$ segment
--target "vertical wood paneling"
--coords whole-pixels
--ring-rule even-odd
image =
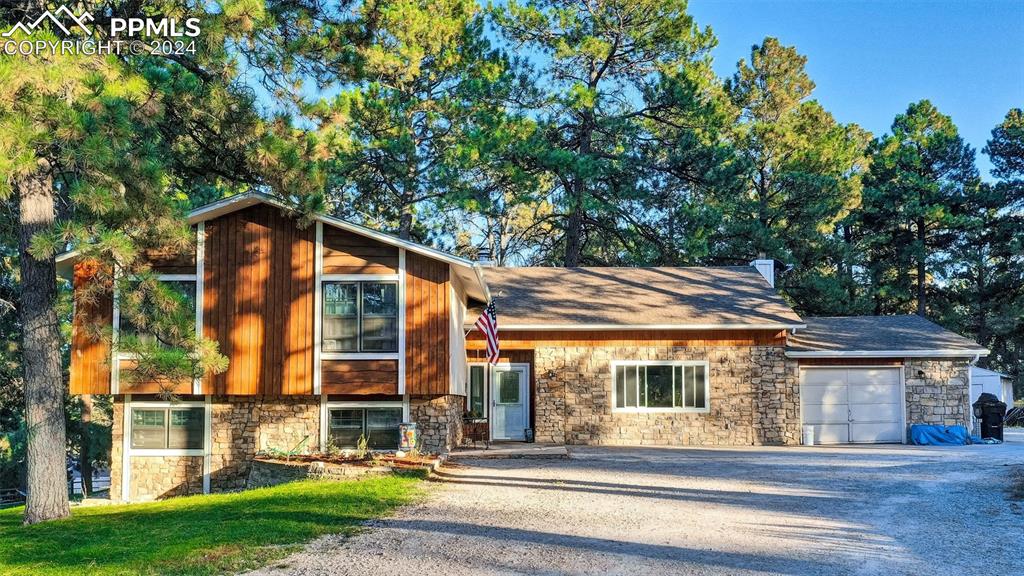
[[[432,395],[447,394],[449,390],[449,319],[450,307],[449,270],[447,264],[410,252],[407,254],[406,269],[406,392],[416,395]]]
[[[109,291],[105,290],[92,302],[76,299],[72,324],[70,371],[70,394],[110,394],[110,362],[111,350],[109,344],[97,337],[95,326],[111,326],[113,312],[112,297]],[[79,262],[74,268],[73,287],[77,295],[95,281],[96,264],[92,262]]]
[[[230,363],[227,372],[206,379],[204,393],[239,395],[312,394],[312,370],[313,232],[311,226],[301,230],[276,208],[257,206],[228,215],[207,223],[204,305],[204,335],[217,341]]]

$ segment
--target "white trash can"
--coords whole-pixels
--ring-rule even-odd
[[[802,445],[813,446],[814,444],[814,430],[813,426],[804,426],[802,433]]]

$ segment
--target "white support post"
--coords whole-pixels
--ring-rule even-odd
[[[206,395],[204,401],[204,445],[203,468],[203,494],[209,494],[211,490],[212,454],[212,396]]]
[[[329,417],[327,403],[327,395],[321,393],[320,398],[320,406],[319,445],[319,450],[322,454],[327,452],[327,445],[329,421]]]
[[[398,282],[398,388],[398,394],[404,395],[406,390],[406,250],[403,248],[399,248],[398,273],[399,277]],[[408,401],[405,406],[408,407]]]
[[[321,384],[322,368],[321,363],[322,341],[322,281],[323,259],[323,225],[322,221],[316,221],[315,226],[314,271],[314,324],[313,369],[313,395],[321,395]]]
[[[205,256],[205,222],[199,222],[197,226],[196,258],[195,311],[195,328],[197,337],[201,339],[203,335],[204,282]],[[202,394],[202,376],[198,376],[193,383],[193,394],[197,395]],[[204,492],[206,492],[208,487],[208,475],[204,477]]]
[[[121,501],[126,502],[130,501],[131,461],[131,444],[130,440],[131,436],[131,394],[124,395],[123,408],[122,439],[121,485]]]
[[[115,267],[112,298],[112,330],[110,360],[110,393],[114,395],[119,394],[119,354],[118,350],[119,338],[119,324],[120,320],[119,297],[118,281],[119,277]]]

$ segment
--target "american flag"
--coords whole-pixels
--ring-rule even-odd
[[[497,364],[499,357],[498,325],[494,302],[492,300],[475,323],[476,328],[480,330],[485,336],[487,344],[487,358],[489,364]]]

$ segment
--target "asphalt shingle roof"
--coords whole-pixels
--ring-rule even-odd
[[[961,336],[917,315],[893,316],[813,317],[804,318],[807,327],[788,337],[787,351],[794,352],[869,351],[963,350],[973,352],[984,348],[969,338]]]
[[[543,325],[548,327],[627,326],[689,327],[731,325],[803,325],[800,318],[753,267],[672,267],[638,268],[619,267],[577,268],[529,267],[512,268],[498,267],[485,269],[484,274],[497,308],[499,326]]]

